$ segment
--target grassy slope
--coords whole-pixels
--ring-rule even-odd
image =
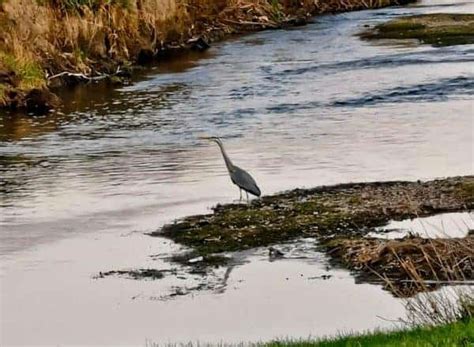
[[[270,342],[262,345],[266,347],[281,346],[317,346],[326,347],[349,346],[388,346],[399,347],[408,346],[412,347],[437,346],[464,346],[469,347],[474,345],[474,319],[464,322],[458,322],[437,327],[429,327],[417,328],[407,331],[400,331],[387,333],[379,332],[366,334],[358,336],[350,336],[318,341],[282,341]]]

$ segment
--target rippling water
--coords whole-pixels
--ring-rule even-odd
[[[473,2],[424,1],[414,6],[316,17],[311,25],[290,30],[269,31],[236,38],[216,45],[204,54],[193,53],[179,60],[163,64],[142,75],[131,85],[114,90],[102,85],[63,92],[67,102],[62,112],[45,117],[5,115],[0,119],[0,194],[0,256],[13,262],[51,242],[91,233],[149,232],[174,218],[188,214],[205,212],[209,206],[238,198],[238,190],[231,185],[217,147],[197,140],[198,135],[208,134],[221,136],[233,161],[252,173],[265,194],[292,188],[344,182],[401,179],[412,180],[473,173],[474,45],[432,48],[411,42],[362,42],[354,35],[367,24],[372,25],[402,14],[433,12],[474,12]]]

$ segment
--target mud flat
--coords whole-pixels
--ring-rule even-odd
[[[435,46],[442,46],[466,44],[470,44],[474,43],[474,14],[465,14],[438,13],[432,14],[415,15],[397,18],[382,24],[378,25],[371,29],[360,34],[362,38],[370,40],[375,39],[417,39],[422,43],[431,44]]]
[[[463,239],[456,239],[434,242],[440,244],[435,247],[429,239],[405,241],[369,240],[362,237],[393,220],[429,216],[445,212],[470,211],[474,204],[474,176],[463,176],[423,182],[390,182],[356,183],[317,187],[313,189],[298,189],[252,201],[251,204],[232,204],[215,206],[214,214],[191,216],[167,225],[150,235],[155,236],[164,236],[191,248],[189,259],[199,258],[206,259],[211,255],[276,244],[298,237],[307,236],[316,237],[333,258],[352,268],[367,270],[369,264],[377,263],[379,272],[384,273],[386,268],[394,267],[398,269],[388,272],[396,280],[412,279],[406,271],[400,271],[403,262],[394,263],[392,257],[395,249],[405,252],[408,248],[415,256],[412,266],[423,264],[423,268],[434,266],[430,261],[417,261],[425,256],[431,259],[449,254],[449,261],[461,269],[451,277],[439,275],[442,269],[423,272],[427,275],[419,278],[441,280],[462,279],[461,273],[471,278],[473,257],[472,246],[472,234]],[[363,257],[362,254],[376,254],[379,258]],[[377,262],[381,258],[386,260]]]
[[[215,206],[214,214],[191,216],[167,225],[150,235],[155,236],[166,236],[176,242],[190,247],[202,257],[213,253],[235,251],[274,244],[301,236],[315,236],[326,238],[337,235],[342,236],[364,235],[379,226],[386,225],[389,221],[432,215],[443,212],[466,211],[472,209],[474,202],[474,176],[463,176],[423,182],[392,182],[354,183],[319,187],[312,189],[298,189],[271,196],[266,196],[249,204],[232,204]]]

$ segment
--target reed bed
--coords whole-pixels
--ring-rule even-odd
[[[463,238],[452,238],[426,239],[414,236],[409,236],[402,239],[392,240],[386,240],[375,238],[362,238],[333,240],[329,242],[329,253],[359,273],[360,277],[369,280],[374,279],[382,281],[387,289],[397,296],[404,297],[412,296],[417,293],[431,291],[445,285],[469,284],[474,286],[474,235],[470,234]]]

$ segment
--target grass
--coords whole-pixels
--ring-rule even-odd
[[[401,239],[389,240],[374,238],[337,236],[324,242],[326,250],[335,259],[342,262],[346,266],[355,271],[356,276],[363,280],[381,280],[386,282],[386,288],[398,297],[413,296],[416,292],[434,290],[445,284],[469,280],[473,282],[472,269],[474,258],[474,235],[468,235],[462,238],[446,238],[426,239],[414,235],[410,235]]]
[[[397,18],[382,24],[378,25],[374,28],[361,34],[361,37],[367,39],[417,39],[421,42],[439,46],[466,44],[470,44],[474,43],[474,14],[454,14],[438,13],[434,14],[417,15]]]
[[[406,326],[412,326],[408,330],[380,331],[356,334],[351,334],[313,340],[281,340],[257,345],[262,347],[297,346],[339,347],[361,346],[374,347],[378,346],[393,347],[439,347],[444,346],[474,347],[474,299],[473,290],[454,290],[450,292],[426,293],[421,294],[416,298],[407,301],[406,308],[411,321],[400,321]]]
[[[465,321],[461,321],[436,327],[418,327],[407,331],[383,332],[376,332],[365,334],[331,338],[323,340],[309,341],[291,341],[276,341],[263,344],[260,346],[271,347],[288,346],[299,347],[312,346],[325,347],[352,346],[357,347],[361,346],[368,347],[372,346],[401,347],[437,347],[460,346],[470,347],[474,345],[474,319],[470,319]]]
[[[6,96],[7,88],[4,84],[0,84],[0,105],[2,105],[6,103]]]
[[[35,88],[41,88],[46,85],[46,81],[43,70],[40,65],[36,62],[30,59],[23,57],[11,55],[0,51],[0,66],[4,66],[8,71],[13,71],[18,79],[19,80],[19,84],[18,88],[21,90],[27,90]],[[6,89],[3,85],[3,89],[0,88],[0,91]]]
[[[94,10],[98,10],[102,6],[108,5],[115,6],[119,6],[125,8],[130,8],[131,4],[130,0],[43,0],[42,3],[45,4],[68,11],[77,11],[83,7],[87,7]]]

